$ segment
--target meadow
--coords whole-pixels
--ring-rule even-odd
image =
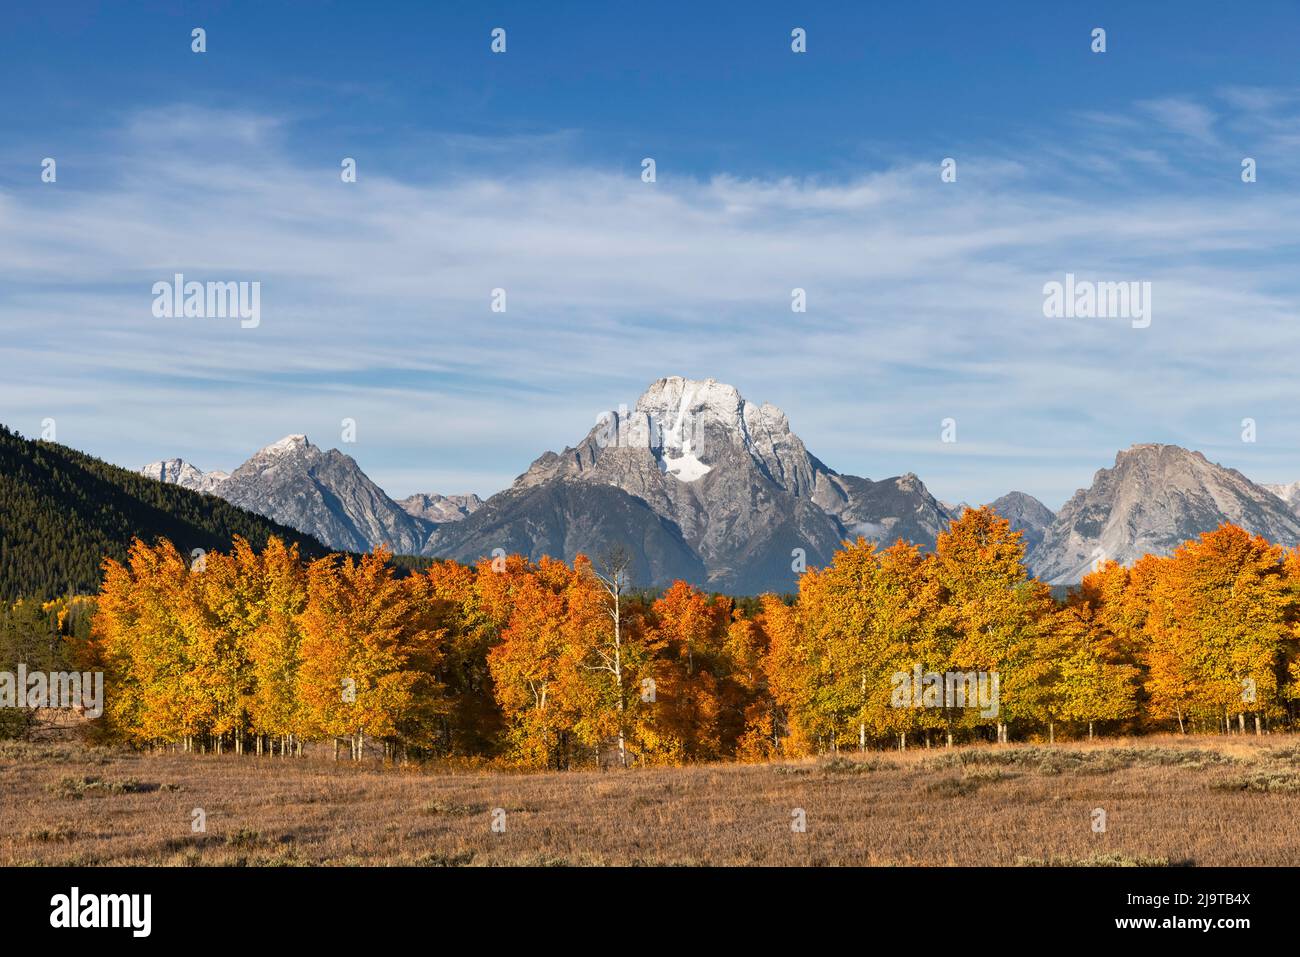
[[[1252,736],[1160,736],[1053,745],[1015,744],[855,753],[770,763],[725,763],[599,771],[515,772],[483,767],[332,760],[322,748],[298,758],[156,753],[97,747],[75,742],[0,742],[0,865],[414,865],[418,866],[713,865],[1095,865],[1100,866],[1295,865],[1300,855],[1300,735]]]

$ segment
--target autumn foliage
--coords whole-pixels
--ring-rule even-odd
[[[332,556],[308,562],[275,537],[259,553],[238,538],[229,552],[189,560],[168,543],[134,543],[124,563],[108,559],[88,651],[107,674],[106,723],[114,735],[139,745],[298,755],[304,742],[346,743],[355,757],[370,742],[392,756],[485,756],[536,768],[763,758],[841,749],[1159,730],[1256,732],[1290,725],[1300,688],[1300,557],[1227,524],[1165,557],[1146,557],[1131,567],[1103,564],[1062,601],[1026,572],[1020,535],[988,508],[966,511],[927,553],[907,544],[845,543],[828,567],[803,573],[797,595],[738,601],[679,582],[655,596],[629,591],[627,580],[580,555],[574,563],[514,556],[469,567],[447,561],[403,576],[382,552],[356,559]],[[899,675],[996,675],[999,692],[996,710],[938,698],[921,706],[899,706]]]

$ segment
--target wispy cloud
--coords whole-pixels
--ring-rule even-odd
[[[1138,108],[1150,118],[1179,136],[1211,146],[1218,146],[1218,139],[1214,130],[1216,119],[1215,113],[1203,104],[1179,97],[1167,97],[1138,102]]]
[[[712,375],[784,408],[811,449],[835,468],[876,477],[914,470],[943,498],[981,501],[1018,486],[1056,504],[1131,441],[1165,440],[1224,450],[1225,461],[1262,480],[1300,478],[1300,427],[1286,411],[1295,401],[1292,366],[1300,342],[1293,257],[1300,200],[1270,175],[1248,186],[1218,156],[1250,134],[1267,147],[1299,135],[1288,95],[1236,89],[1209,105],[1176,96],[1137,104],[1130,114],[1076,119],[1011,147],[958,152],[958,182],[940,182],[937,157],[913,157],[853,179],[684,178],[661,165],[659,183],[575,160],[577,136],[447,143],[439,165],[378,168],[360,154],[358,183],[341,183],[338,162],[292,149],[292,118],[171,106],[127,116],[97,155],[94,176],[0,193],[0,317],[6,336],[0,419],[29,433],[53,415],[64,440],[130,466],[173,453],[228,469],[259,445],[298,430],[331,446],[344,416],[359,421],[359,444],[346,448],[391,493],[498,490],[542,451],[577,441],[602,410],[634,397],[660,374]],[[1044,320],[1041,285],[1068,272],[1099,279],[1151,281],[1156,311],[1149,330],[1115,320]],[[233,321],[153,318],[151,284],[179,272],[191,279],[261,281],[262,325],[246,331]],[[1157,175],[1163,158],[1182,145],[1176,188]],[[1260,420],[1258,446],[1232,443],[1245,416]],[[940,444],[940,419],[958,419],[958,444]],[[790,312],[791,288],[807,289],[808,313]],[[490,291],[507,289],[508,312],[489,311]],[[523,167],[516,160],[534,147],[545,162]]]

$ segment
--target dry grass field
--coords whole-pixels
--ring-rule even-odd
[[[853,755],[774,764],[545,773],[383,767],[379,763],[134,753],[69,744],[0,743],[0,864],[325,865],[1033,865],[1037,864],[1290,865],[1300,863],[1300,737],[1149,738],[1053,746],[1016,745]],[[206,833],[190,829],[196,807],[206,814]],[[1105,833],[1092,830],[1094,808],[1106,811]],[[505,832],[493,832],[493,810],[505,809]],[[792,830],[792,811],[806,813],[806,832]]]

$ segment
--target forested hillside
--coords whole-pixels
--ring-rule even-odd
[[[161,535],[187,551],[196,548],[229,550],[236,534],[260,545],[270,534],[300,545],[303,555],[320,556],[328,550],[314,539],[212,496],[153,480],[50,441],[32,441],[0,425],[0,599],[47,598],[72,592],[93,593],[99,589],[102,561],[106,556],[124,560],[133,537],[151,541]]]

